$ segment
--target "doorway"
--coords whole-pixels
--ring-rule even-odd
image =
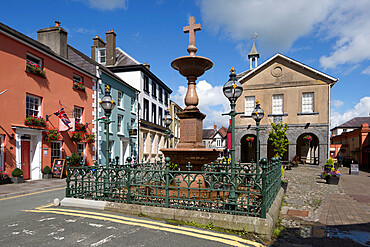
[[[129,143],[129,138],[121,138],[121,149],[120,153],[121,159],[121,164],[124,165],[126,161],[127,157],[129,157],[130,152]]]
[[[22,140],[21,143],[21,168],[23,172],[23,179],[30,179],[30,141],[28,140]]]

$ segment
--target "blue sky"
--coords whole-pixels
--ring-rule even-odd
[[[105,40],[105,32],[113,28],[117,35],[117,45],[141,63],[149,62],[152,71],[173,90],[172,99],[183,106],[183,96],[186,91],[186,80],[169,66],[173,59],[187,54],[188,36],[182,32],[182,27],[188,24],[188,16],[195,16],[196,22],[202,24],[202,31],[196,33],[197,55],[204,56],[212,60],[214,67],[198,79],[197,90],[200,100],[199,107],[207,116],[204,122],[204,127],[227,125],[227,117],[221,117],[221,113],[229,111],[229,103],[222,93],[222,87],[228,78],[230,68],[234,66],[238,73],[249,69],[249,62],[246,57],[251,48],[250,34],[258,32],[257,49],[260,54],[259,65],[278,52],[339,79],[338,83],[332,88],[332,128],[356,116],[368,116],[370,112],[370,16],[367,12],[370,8],[370,1],[362,0],[344,2],[339,0],[210,0],[90,0],[28,1],[24,0],[12,1],[1,0],[2,11],[0,21],[9,26],[35,39],[37,30],[52,26],[55,20],[61,21],[61,26],[68,31],[68,43],[89,56],[93,38],[96,34]]]

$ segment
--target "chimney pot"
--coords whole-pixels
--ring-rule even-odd
[[[55,21],[55,25],[56,27],[60,27],[61,22],[59,21]]]
[[[217,125],[214,125],[214,130],[217,130]]]
[[[144,63],[144,66],[149,70],[150,70],[150,66],[149,63]]]

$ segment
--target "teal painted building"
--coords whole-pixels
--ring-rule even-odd
[[[110,157],[111,161],[117,162],[123,165],[127,157],[137,156],[137,118],[137,103],[138,91],[126,83],[121,79],[117,77],[113,77],[111,71],[109,74],[105,71],[100,71],[97,91],[98,101],[99,103],[105,92],[105,86],[109,85],[111,89],[111,95],[116,105],[111,114],[110,120],[114,122],[110,123],[109,138]],[[106,133],[104,123],[99,122],[97,132],[97,138],[98,142],[97,149],[99,164],[106,164]],[[97,107],[97,118],[100,118],[104,116],[104,111],[101,107]]]

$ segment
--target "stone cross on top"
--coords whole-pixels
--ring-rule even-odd
[[[187,49],[188,53],[189,51],[189,56],[195,56],[195,54],[197,51],[197,49],[195,45],[195,32],[201,30],[201,24],[195,24],[195,17],[193,16],[191,17],[189,17],[189,26],[187,26],[183,27],[183,32],[185,33],[189,33],[189,45]]]

